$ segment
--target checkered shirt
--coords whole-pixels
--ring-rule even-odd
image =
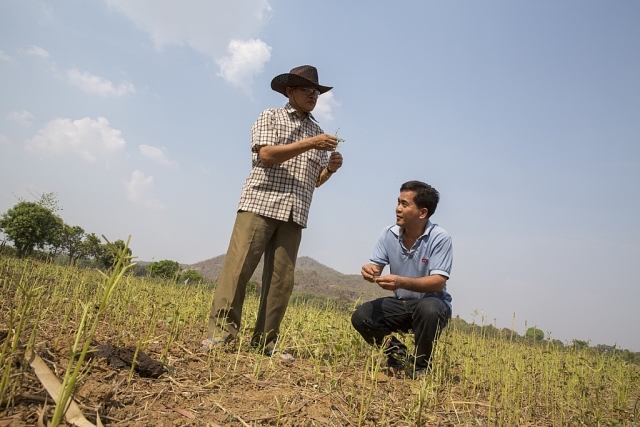
[[[294,108],[288,102],[284,108],[264,110],[253,126],[251,146],[252,156],[252,170],[244,183],[238,209],[251,212],[279,220],[288,221],[291,216],[294,222],[306,228],[309,211],[315,186],[320,173],[328,164],[328,155],[326,151],[312,149],[282,163],[265,166],[261,161],[258,153],[260,146],[288,144],[324,133],[310,113],[303,121],[299,118]]]

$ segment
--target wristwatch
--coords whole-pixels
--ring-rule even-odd
[[[326,169],[329,174],[332,174],[336,172],[337,171],[332,171],[327,165]]]

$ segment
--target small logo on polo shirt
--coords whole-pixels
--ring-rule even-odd
[[[427,258],[423,258],[421,259],[422,263],[427,263],[428,261],[428,259]]]

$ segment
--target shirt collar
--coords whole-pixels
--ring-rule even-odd
[[[298,114],[296,109],[288,102],[287,103],[284,108],[287,112],[288,113],[296,116],[297,118],[298,116]],[[318,122],[312,114],[310,111],[308,114],[308,118],[312,119],[314,122],[318,123]]]
[[[401,236],[405,229],[397,225],[395,225],[390,228],[391,232],[398,237]],[[423,233],[418,239],[419,239],[425,236],[428,236],[431,229],[431,228],[435,226],[429,219]]]

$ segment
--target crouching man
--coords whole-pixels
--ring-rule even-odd
[[[352,314],[352,325],[370,345],[384,345],[389,371],[394,374],[406,367],[414,378],[428,371],[434,342],[451,317],[451,297],[446,290],[446,283],[452,267],[452,245],[450,236],[444,229],[430,221],[439,201],[439,193],[431,186],[419,181],[408,181],[401,186],[396,209],[396,225],[386,227],[381,234],[370,259],[371,263],[364,265],[361,272],[364,279],[394,293],[391,297],[380,298],[363,304]],[[415,342],[415,353],[407,359],[407,347],[391,333],[413,330]],[[390,268],[390,274],[381,277],[382,270],[388,264]]]

